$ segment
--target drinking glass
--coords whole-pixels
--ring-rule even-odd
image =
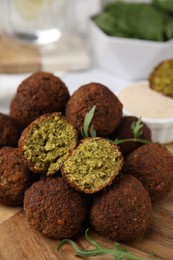
[[[8,28],[9,32],[18,38],[35,44],[45,44],[52,43],[60,39],[65,32],[67,28],[67,23],[68,19],[67,18],[68,0],[7,0],[8,24]]]

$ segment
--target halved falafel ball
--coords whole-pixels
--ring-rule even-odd
[[[173,186],[173,156],[164,146],[160,144],[153,143],[151,144],[147,144],[140,147],[136,150],[131,153],[126,157],[123,168],[123,172],[134,176],[140,180],[145,188],[148,192],[153,202],[164,198],[172,190]]]
[[[139,181],[135,177],[128,175],[116,179],[113,184],[102,191],[95,194],[93,200],[90,211],[90,222],[94,229],[99,233],[115,241],[122,241],[133,240],[137,238],[143,234],[149,225],[151,221],[151,213],[152,207],[150,198],[147,192]]]
[[[0,113],[0,148],[4,146],[8,146],[17,147],[19,137],[20,137],[21,132],[17,123],[14,119],[7,115],[2,113]]]
[[[62,174],[66,180],[71,186],[80,191],[87,193],[94,193],[98,191],[111,184],[120,171],[122,167],[123,163],[123,158],[117,146],[110,141],[106,139],[99,137],[101,138],[89,138],[83,139],[81,143],[78,146],[72,153],[64,163],[62,170]]]
[[[156,66],[154,68],[150,74],[149,77],[149,84],[150,88],[167,96],[169,96],[173,98],[173,59],[169,59],[163,61]]]
[[[78,192],[73,189],[66,183],[62,177],[48,177],[36,182],[25,192],[24,203],[24,209],[26,217],[29,222],[32,226],[43,234],[49,237],[58,239],[59,238],[67,238],[71,237],[75,235],[79,232],[84,221],[87,215],[89,202],[88,197],[84,194]]]
[[[112,133],[119,124],[121,120],[122,116],[122,105],[116,95],[112,92],[105,86],[101,84],[97,83],[90,83],[80,87],[78,90],[73,93],[69,100],[67,104],[65,113],[68,121],[72,123],[76,128],[80,130],[83,125],[84,119],[87,112],[95,105],[96,107],[95,113],[90,126],[93,125],[97,133],[97,136],[106,136]]]
[[[6,205],[14,206],[18,206],[23,204],[24,193],[27,188],[36,180],[36,176],[32,173],[30,172],[28,168],[27,169],[23,163],[22,158],[21,151],[17,148],[9,147],[4,147],[0,149],[0,202]]]
[[[51,73],[45,72],[35,72],[30,76],[23,81],[19,86],[16,94],[13,99],[11,103],[10,111],[10,115],[14,118],[18,120],[22,128],[26,127],[30,123],[41,115],[46,113],[59,112],[64,112],[66,104],[70,97],[69,92],[65,84],[60,78],[56,76]]]
[[[31,171],[36,172],[43,174],[50,175],[57,173],[68,156],[71,151],[76,147],[77,143],[77,132],[73,126],[65,119],[65,117],[61,116],[60,113],[54,112],[55,113],[47,114],[43,115],[36,119],[27,127],[23,131],[19,140],[18,145],[22,152],[24,159],[26,165]]]
[[[115,130],[109,137],[110,139],[114,140],[117,138],[121,140],[121,139],[125,139],[132,138],[134,137],[131,129],[132,125],[140,118],[138,118],[134,116],[124,116],[121,121],[121,122],[117,128]],[[133,142],[126,142],[119,144],[120,150],[121,151],[123,156],[125,157],[130,153],[139,147],[145,144],[141,142],[135,142],[131,141]],[[143,140],[151,141],[151,131],[149,127],[143,122],[141,122],[143,126],[142,127],[140,131],[142,131],[142,133],[140,137],[140,139],[145,139]]]

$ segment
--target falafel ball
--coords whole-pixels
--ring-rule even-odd
[[[123,172],[134,176],[140,180],[145,188],[148,192],[153,202],[164,198],[172,190],[173,186],[173,156],[164,146],[160,144],[153,143],[151,144],[147,144],[140,147],[136,150],[131,153],[126,157],[123,168]]]
[[[150,88],[167,96],[169,96],[173,98],[173,59],[166,59],[168,60],[164,60],[161,62],[156,66],[154,68],[150,74],[149,77],[149,84]]]
[[[43,234],[49,237],[58,239],[61,238],[67,238],[71,237],[75,235],[80,231],[82,224],[87,216],[89,200],[86,195],[78,192],[73,189],[64,181],[63,177],[48,177],[34,183],[25,193],[24,202],[24,209],[26,217],[29,222],[32,226]]]
[[[55,113],[45,114],[36,119],[28,126],[24,129],[19,140],[18,145],[22,152],[24,159],[25,164],[30,170],[34,172],[43,174],[50,175],[57,173],[68,156],[71,152],[77,145],[77,132],[75,128],[58,112],[53,112]]]
[[[94,193],[98,191],[111,184],[120,171],[122,167],[123,163],[123,158],[121,153],[118,147],[110,141],[104,138],[99,137],[97,138],[89,138],[83,139],[81,143],[78,146],[71,154],[64,163],[62,170],[62,174],[67,182],[74,188],[82,192],[89,193]]]
[[[19,86],[16,94],[13,99],[11,103],[10,110],[10,115],[17,120],[18,120],[22,128],[26,127],[30,123],[41,115],[46,113],[59,112],[64,112],[66,104],[70,97],[69,92],[65,84],[60,78],[56,76],[51,73],[45,72],[35,72],[30,76],[23,81]]]
[[[21,132],[17,123],[14,119],[7,115],[2,113],[0,113],[0,148],[4,146],[8,146],[17,147],[19,137]]]
[[[24,166],[20,150],[18,148],[8,147],[4,147],[0,149],[0,202],[6,205],[13,206],[19,206],[23,204],[24,193],[25,191],[36,179],[33,173],[32,173]]]
[[[78,90],[73,93],[69,100],[67,104],[65,113],[67,120],[73,124],[79,131],[83,125],[84,120],[86,113],[90,111],[95,104],[96,107],[95,113],[90,125],[93,126],[97,133],[97,136],[106,136],[112,133],[119,124],[121,120],[122,116],[122,104],[114,93],[105,86],[101,84],[97,83],[90,83],[80,87]]]
[[[121,122],[117,128],[115,130],[109,137],[110,139],[114,140],[117,138],[121,140],[122,139],[134,138],[132,131],[131,126],[132,128],[132,124],[136,123],[139,119],[138,117],[134,116],[124,116],[121,121]],[[119,146],[123,156],[125,157],[130,153],[136,149],[144,144],[145,143],[140,142],[136,142],[132,141],[133,142],[128,142],[120,143]],[[151,131],[149,127],[143,122],[141,120],[142,125],[143,125],[141,129],[140,128],[141,134],[140,139],[144,139],[148,141],[151,141]]]
[[[104,190],[100,192],[95,194],[93,200],[92,205],[90,211],[90,222],[94,229],[99,233],[113,240],[122,241],[133,240],[137,238],[143,234],[149,225],[151,221],[151,213],[152,209],[151,202],[150,198],[147,192],[139,181],[134,177],[130,175],[126,175],[116,179],[112,185]]]

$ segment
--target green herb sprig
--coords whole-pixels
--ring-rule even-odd
[[[131,130],[134,137],[134,138],[138,138],[142,135],[143,131],[142,129],[143,125],[142,120],[141,122],[141,117],[139,117],[137,121],[132,123],[131,126]]]
[[[151,143],[151,141],[141,138],[140,138],[143,132],[142,130],[143,124],[140,117],[137,121],[132,123],[131,126],[131,131],[134,137],[125,139],[119,139],[117,138],[112,142],[117,145],[125,142],[138,142],[146,144]],[[86,138],[91,137],[96,137],[96,132],[92,124],[90,128],[90,126],[92,119],[93,119],[96,107],[96,105],[94,105],[89,112],[86,113],[84,120],[83,126],[80,130],[82,137]]]
[[[90,257],[100,255],[110,255],[114,257],[114,260],[130,260],[128,259],[135,260],[150,260],[147,258],[139,257],[134,255],[128,251],[118,243],[116,241],[113,248],[107,248],[103,246],[99,243],[97,242],[88,235],[88,228],[85,232],[85,237],[89,244],[95,247],[94,249],[89,250],[81,248],[73,241],[69,239],[65,239],[60,242],[57,247],[58,252],[64,244],[69,244],[76,250],[76,254],[74,255],[81,257]],[[152,260],[156,260],[156,256],[153,256]]]
[[[94,129],[93,124],[91,127],[90,126],[90,124],[94,116],[95,111],[96,107],[95,104],[90,111],[89,109],[89,112],[86,113],[84,120],[83,126],[80,130],[82,137],[87,137],[91,136],[92,137],[96,137],[96,131]],[[90,128],[90,129],[89,130],[89,126]]]
[[[116,138],[113,142],[115,144],[120,144],[126,142],[138,142],[146,144],[151,143],[151,141],[141,138],[139,137],[141,137],[143,132],[142,130],[143,124],[141,120],[141,117],[139,117],[137,121],[132,123],[131,126],[131,131],[133,135],[133,137],[131,138],[124,139],[120,139]]]

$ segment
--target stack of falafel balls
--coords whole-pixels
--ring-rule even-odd
[[[112,140],[117,139],[132,138],[131,123],[136,122],[138,118],[131,116],[124,117],[122,113],[123,106],[115,94],[107,87],[101,84],[93,82],[80,87],[70,96],[69,91],[64,82],[59,77],[47,72],[36,72],[21,82],[11,103],[9,115],[0,114],[0,148],[0,202],[10,206],[23,205],[26,218],[32,226],[46,236],[57,239],[74,237],[84,226],[89,225],[100,234],[113,240],[124,241],[135,239],[143,234],[152,221],[152,203],[162,199],[172,190],[173,182],[173,156],[163,145],[154,143],[144,144],[137,142],[129,142],[118,145],[114,144]],[[88,129],[94,128],[98,137],[82,137],[80,133],[86,113],[95,105],[95,114]],[[143,123],[141,138],[151,141],[151,130]]]

